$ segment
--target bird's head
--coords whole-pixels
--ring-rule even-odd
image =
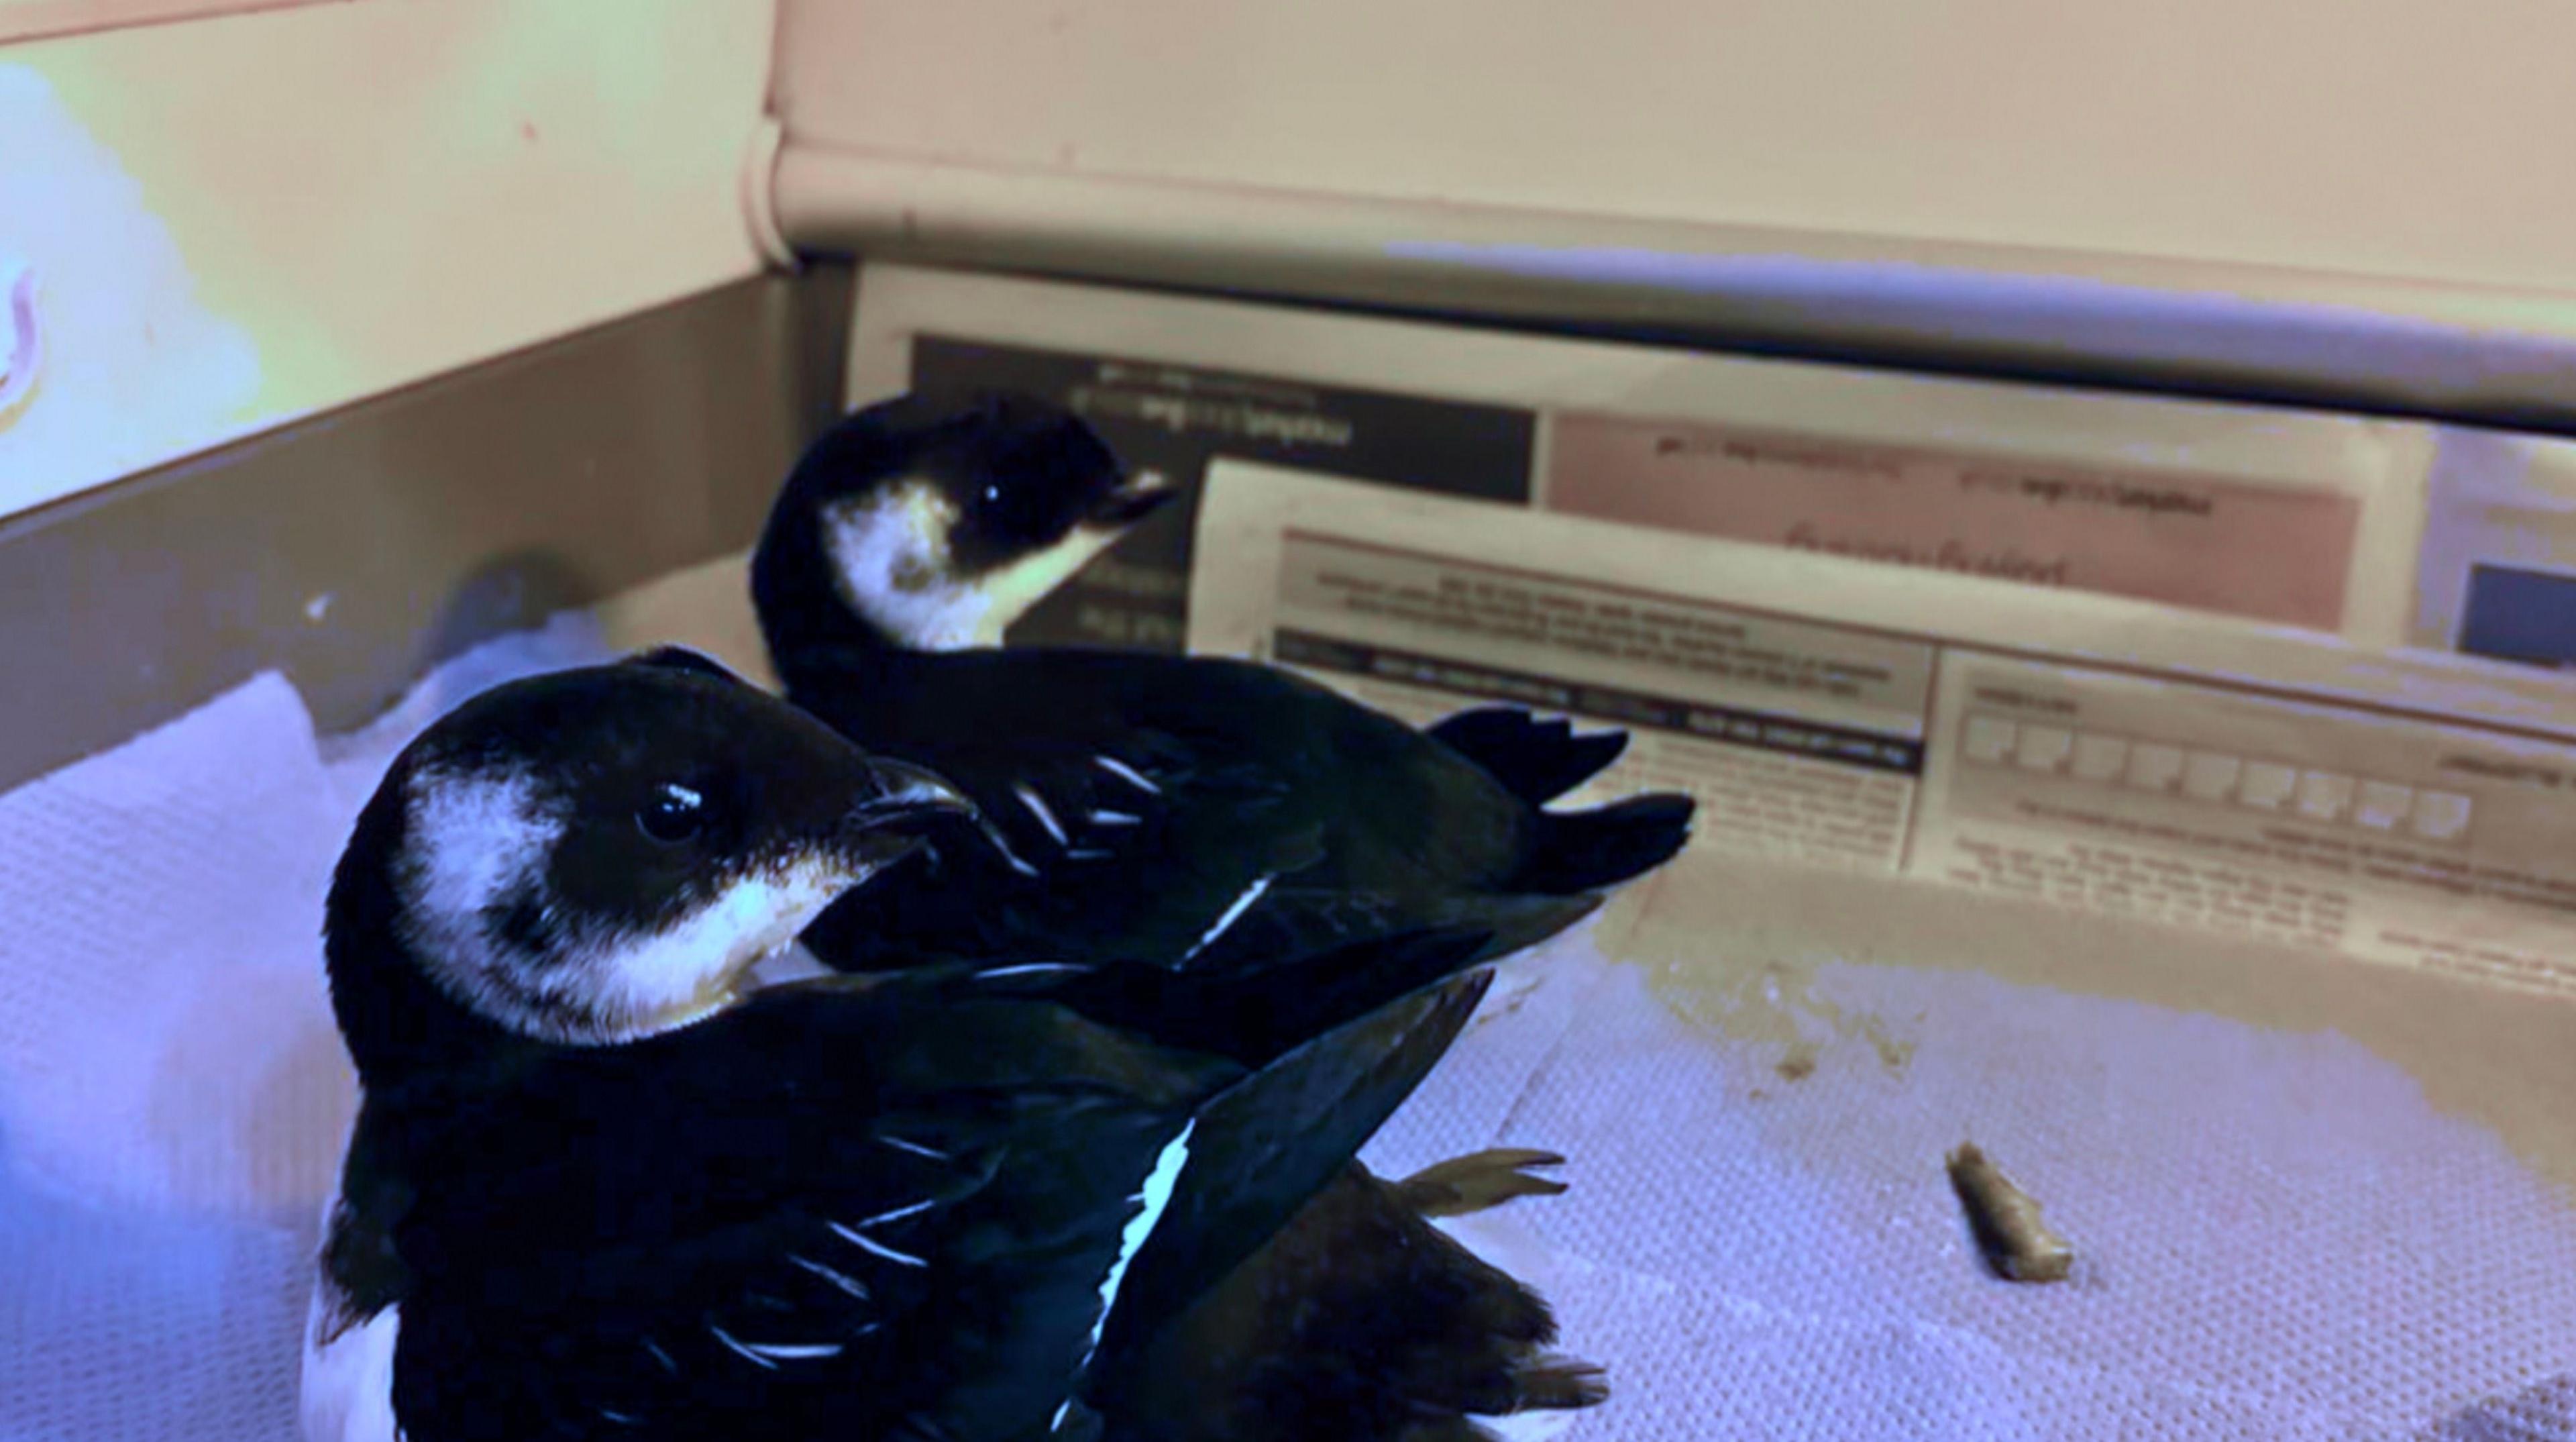
[[[668,649],[619,663],[547,674],[499,686],[462,704],[419,735],[396,759],[361,819],[336,873],[326,920],[335,1002],[354,1051],[430,1021],[376,1013],[393,996],[425,997],[380,969],[407,969],[448,1005],[513,1035],[554,1044],[615,1045],[681,1026],[726,1006],[756,960],[791,940],[832,900],[909,853],[940,818],[974,817],[972,804],[930,772],[866,755],[819,722],[692,653]]]
[[[847,417],[807,450],[774,507],[752,568],[755,605],[773,650],[831,632],[837,609],[879,640],[922,651],[998,644],[1004,629],[1176,493],[1156,473],[1131,474],[1093,428],[1069,410],[1029,395],[995,392],[960,401],[917,392],[864,408]]]

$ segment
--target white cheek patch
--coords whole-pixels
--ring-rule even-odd
[[[417,863],[407,901],[426,915],[470,916],[523,888],[563,833],[563,820],[543,805],[538,781],[526,772],[472,775],[426,767],[410,782],[409,833]]]
[[[814,861],[738,881],[716,895],[712,901],[658,932],[575,946],[560,971],[594,979],[597,1015],[612,1028],[612,1038],[645,1034],[693,1019],[724,1000],[722,990],[764,957],[788,945],[840,894],[859,879],[844,866]]]
[[[408,811],[409,864],[398,875],[404,935],[444,991],[477,1012],[504,1022],[497,1008],[514,975],[527,972],[527,959],[510,954],[490,936],[486,916],[499,906],[541,890],[546,857],[564,833],[565,821],[546,806],[536,778],[522,771],[481,775],[426,767],[409,782]]]
[[[471,1011],[523,1035],[579,1045],[630,1040],[697,1019],[728,1000],[728,990],[756,961],[790,943],[834,898],[866,877],[832,857],[812,856],[736,878],[703,903],[656,930],[636,931],[565,913],[550,896],[546,862],[571,823],[548,804],[533,778],[523,773],[465,774],[428,769],[412,782],[409,822],[413,862],[400,876],[405,936],[440,988]],[[510,908],[532,904],[542,913],[541,952],[502,933],[497,920]]]
[[[825,507],[821,518],[836,591],[853,611],[907,649],[944,650],[967,646],[985,626],[989,603],[978,589],[955,580],[947,537],[959,518],[953,506],[925,481],[899,481],[863,498]]]
[[[1078,526],[1055,545],[966,581],[955,577],[948,537],[959,518],[954,506],[927,482],[907,479],[860,499],[824,508],[822,522],[838,595],[861,617],[908,649],[935,651],[999,645],[1006,629],[1118,539],[1118,530]]]
[[[993,570],[979,578],[974,588],[983,599],[984,614],[974,637],[964,645],[1000,645],[1003,632],[1118,539],[1117,531],[1078,526],[1052,547]]]

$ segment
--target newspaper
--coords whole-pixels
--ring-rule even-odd
[[[2186,609],[2553,669],[2576,660],[2576,440],[2413,421],[1956,380],[1491,332],[895,266],[869,266],[855,321],[848,399],[860,403],[915,385],[1007,385],[1052,395],[1090,416],[1126,454],[1179,480],[1185,497],[1025,621],[1016,639],[1176,649],[1184,633],[1193,490],[1211,457],[1228,456],[1766,544],[2150,600]]]
[[[2080,463],[1583,413],[1556,417],[1546,498],[1551,509],[1820,552],[2165,602],[2173,605],[2332,630],[2341,627],[2362,504],[2348,491],[2251,483],[2157,468]]]
[[[2576,713],[2549,682],[2368,648],[2293,629],[2244,627],[2108,598],[2042,594],[1986,578],[1891,573],[1865,563],[1452,501],[1243,462],[1218,462],[1203,513],[1193,648],[1274,659],[1417,719],[1479,699],[1509,699],[1633,730],[1632,756],[1604,784],[1683,787],[1709,808],[1700,847],[1880,873],[2576,996]]]
[[[1026,621],[1012,639],[1176,648],[1184,633],[1195,485],[1213,458],[1241,459],[1770,546],[2005,579],[2037,589],[2142,597],[2181,610],[2301,626],[2386,644],[2406,639],[2435,428],[2407,421],[1901,375],[893,267],[869,267],[856,311],[848,399],[857,404],[911,388],[1009,387],[1048,395],[1085,415],[1136,465],[1164,472],[1185,496]]]

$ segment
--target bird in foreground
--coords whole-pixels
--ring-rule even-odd
[[[305,1429],[312,1438],[707,1437],[982,1439],[1122,1435],[1114,1408],[1157,1393],[1158,1340],[1346,1175],[1352,1155],[1438,1058],[1481,996],[1482,932],[1420,930],[1282,962],[1288,998],[1274,1024],[1236,1028],[1224,1050],[1162,1045],[1185,1021],[1145,987],[1112,988],[1105,1022],[1056,998],[1093,972],[1059,963],[945,964],[742,991],[749,969],[839,894],[902,861],[940,818],[971,818],[973,804],[932,773],[867,755],[791,707],[697,665],[653,657],[512,682],[465,703],[405,748],[360,818],[333,879],[324,928],[334,1010],[361,1082],[361,1107],[325,1238],[305,1370]]]
[[[974,799],[1003,842],[945,884],[862,889],[828,912],[805,944],[828,967],[865,970],[929,955],[989,956],[1040,945],[1064,959],[1153,959],[1199,974],[1240,975],[1266,957],[1422,926],[1477,925],[1494,933],[1489,957],[1508,956],[1574,924],[1616,887],[1661,865],[1685,842],[1694,805],[1681,794],[1649,794],[1582,811],[1546,808],[1620,755],[1624,733],[1584,735],[1515,707],[1478,707],[1422,731],[1279,668],[1245,661],[1073,648],[997,648],[1009,622],[1171,493],[1136,480],[1080,417],[1029,395],[990,394],[962,402],[914,393],[853,412],[813,444],[784,485],[754,556],[750,588],[771,659],[788,697],[870,751],[933,768]]]

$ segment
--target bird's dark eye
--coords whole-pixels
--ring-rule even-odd
[[[646,836],[657,842],[672,844],[688,840],[698,834],[704,823],[704,799],[700,792],[676,783],[665,783],[657,787],[636,813],[637,824]]]

